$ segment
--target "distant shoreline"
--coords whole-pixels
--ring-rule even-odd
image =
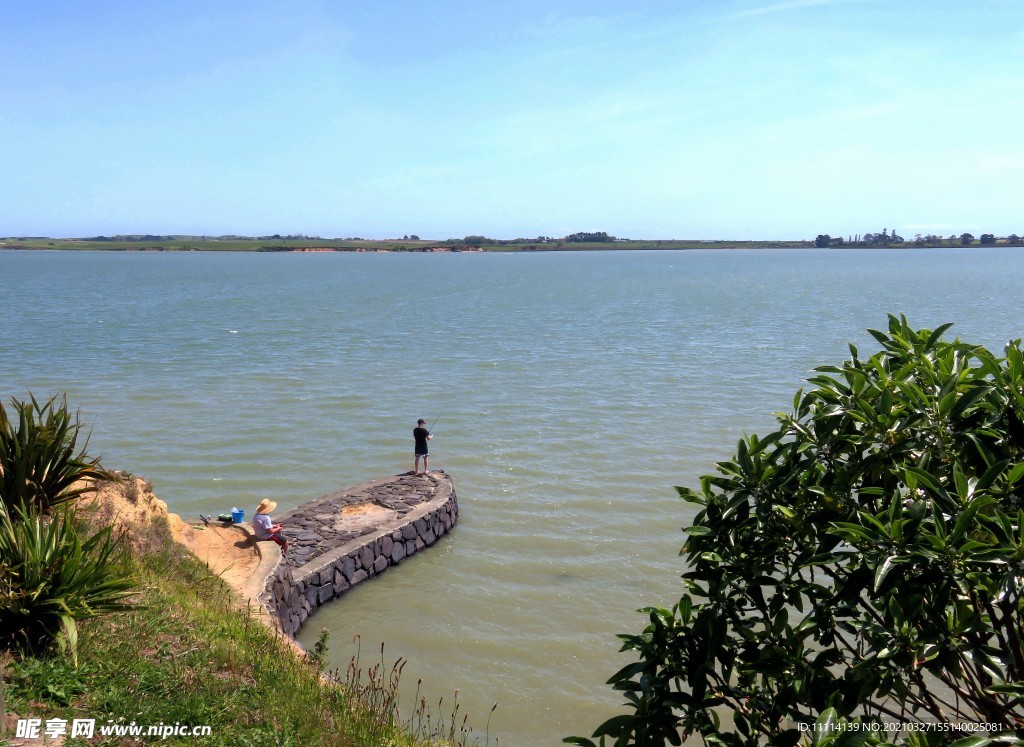
[[[685,240],[636,240],[600,242],[534,241],[521,240],[468,244],[459,241],[345,240],[316,240],[232,239],[221,240],[199,239],[192,237],[171,237],[158,241],[132,240],[110,241],[40,238],[0,238],[0,250],[112,251],[127,252],[186,252],[193,251],[216,252],[313,253],[447,253],[585,251],[775,248],[813,248],[813,241],[715,241]]]
[[[532,242],[528,240],[500,241],[478,245],[467,245],[454,240],[444,241],[400,240],[366,241],[358,239],[248,239],[242,238],[212,239],[193,237],[161,237],[161,241],[149,241],[142,239],[102,240],[36,238],[0,238],[0,251],[32,251],[183,252],[317,253],[533,253],[537,252],[687,250],[815,249],[815,241],[633,240],[621,240],[602,242],[576,242],[553,240]],[[920,249],[977,248],[981,246],[977,240],[968,244],[946,242],[921,245],[912,243],[884,244],[851,243],[828,247],[829,250],[860,249]],[[992,248],[1009,248],[1021,245],[1000,242]]]

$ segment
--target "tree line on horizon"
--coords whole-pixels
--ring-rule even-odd
[[[463,244],[469,246],[526,244],[569,243],[604,243],[617,241],[620,239],[605,232],[578,232],[559,238],[541,235],[535,238],[496,239],[481,235],[470,235],[461,239],[451,238],[447,240],[445,244]]]
[[[210,236],[135,234],[102,235],[75,239],[50,239],[46,237],[6,237],[15,241],[49,241],[52,248],[56,241],[109,243],[154,244],[192,240],[215,242],[224,241],[285,241],[289,242],[302,241],[391,243],[403,241],[446,247],[456,251],[487,246],[496,247],[522,247],[527,250],[553,247],[560,249],[573,244],[604,244],[647,241],[659,244],[686,240],[668,239],[633,239],[617,237],[603,231],[591,232],[581,231],[559,237],[541,235],[533,238],[498,239],[482,235],[470,235],[438,241],[423,238],[416,234],[406,234],[396,239],[367,239],[359,237],[333,238],[301,234],[256,236],[228,235]],[[951,234],[947,237],[935,234],[916,234],[912,239],[908,239],[884,227],[881,232],[835,236],[819,233],[813,240],[813,245],[820,248],[837,247],[898,247],[1003,246],[1024,246],[1024,237],[1015,233],[1001,237],[991,233],[984,233],[977,237],[971,233]],[[263,247],[264,250],[290,251],[293,247],[283,244],[279,247]],[[764,243],[759,240],[742,240],[734,243],[738,245]],[[699,240],[698,243],[724,243],[717,240]],[[794,245],[806,244],[808,240],[793,240]],[[402,250],[414,250],[419,247],[400,246]],[[185,245],[193,250],[198,247]]]
[[[899,235],[894,230],[890,233],[886,227],[881,233],[870,233],[850,235],[845,239],[841,236],[833,237],[828,234],[819,234],[815,239],[815,246],[821,248],[840,246],[895,246],[900,245],[923,246],[972,246],[975,241],[975,236],[967,231],[959,235],[954,234],[944,237],[934,234],[923,235],[919,233],[910,241]],[[1024,245],[1024,240],[1018,234],[1011,234],[1006,237],[997,237],[991,233],[983,233],[978,238],[978,243],[982,246],[992,246],[999,245],[1019,246]]]

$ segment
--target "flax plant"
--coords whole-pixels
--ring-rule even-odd
[[[117,554],[120,542],[110,526],[84,537],[73,512],[63,509],[48,517],[32,506],[19,505],[13,510],[17,518],[12,518],[7,510],[0,508],[0,567],[4,568],[0,581],[0,647],[16,647],[39,653],[54,644],[76,664],[78,659],[78,622],[84,619],[123,609],[134,588],[133,580],[125,574]]]
[[[82,427],[78,413],[70,414],[65,397],[56,395],[41,404],[31,393],[27,402],[12,398],[10,416],[5,405],[0,402],[0,505],[6,506],[12,519],[17,517],[10,510],[19,505],[31,506],[44,511],[91,491],[93,482],[100,479],[115,480],[114,476],[101,467],[99,460],[87,456],[88,436],[79,443]]]

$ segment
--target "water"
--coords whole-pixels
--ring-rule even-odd
[[[917,328],[955,322],[952,333],[998,350],[1008,338],[1024,336],[1018,295],[1024,254],[1013,250],[799,250],[421,255],[0,252],[0,397],[65,392],[92,430],[91,448],[108,466],[143,474],[177,513],[221,512],[271,496],[285,509],[330,491],[412,468],[412,429],[417,418],[437,419],[430,463],[452,473],[460,500],[461,525],[436,546],[316,614],[300,636],[307,646],[328,626],[333,665],[345,666],[360,635],[364,663],[376,659],[383,640],[386,661],[406,657],[405,683],[450,708],[454,690],[482,736],[493,703],[489,732],[507,746],[555,745],[567,734],[584,734],[615,712],[621,699],[601,683],[625,662],[614,635],[642,628],[641,605],[670,605],[680,593],[678,552],[690,514],[671,486],[690,485],[731,453],[743,432],[767,432],[814,365],[840,362],[852,341],[865,352],[877,349],[865,328],[886,328],[886,312],[905,313]]]

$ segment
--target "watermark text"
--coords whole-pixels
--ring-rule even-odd
[[[843,731],[881,733],[889,734],[904,732],[927,732],[950,733],[954,732],[971,733],[997,733],[1005,728],[1002,724],[982,722],[903,722],[870,721],[866,722],[834,722],[822,724],[816,723],[797,723],[798,730],[803,733],[828,731],[839,732]]]
[[[59,737],[80,737],[89,739],[95,736],[153,737],[165,740],[171,737],[195,737],[212,735],[212,728],[207,725],[192,726],[178,722],[171,724],[162,722],[158,724],[140,725],[133,721],[127,724],[114,722],[109,720],[104,723],[97,724],[96,719],[64,719],[54,718],[48,719],[29,718],[17,720],[16,737],[28,739],[55,739]]]

